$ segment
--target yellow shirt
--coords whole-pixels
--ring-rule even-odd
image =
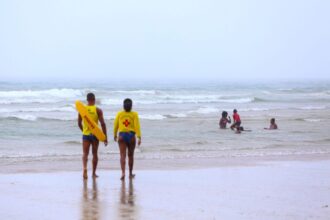
[[[138,113],[136,112],[131,112],[121,111],[117,113],[114,123],[114,136],[117,136],[118,131],[121,132],[130,132],[132,131],[136,133],[137,137],[141,138],[141,133],[139,120]]]
[[[91,106],[88,106],[87,104],[86,108],[89,114],[93,120],[97,124],[98,124],[98,120],[97,107],[95,105]],[[91,135],[92,133],[89,128],[88,128],[84,122],[84,119],[83,121],[83,135]]]

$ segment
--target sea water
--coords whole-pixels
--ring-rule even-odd
[[[186,83],[182,82],[170,83],[125,83],[119,82],[85,83],[9,83],[1,82],[0,87],[0,163],[17,163],[29,161],[47,161],[80,160],[82,152],[81,146],[82,135],[77,125],[77,113],[74,106],[75,99],[85,101],[87,92],[93,92],[96,96],[98,106],[103,110],[108,131],[109,143],[108,148],[100,147],[100,157],[105,159],[118,158],[118,146],[113,140],[113,120],[117,112],[122,109],[122,103],[124,98],[131,98],[134,103],[133,109],[139,113],[142,131],[142,146],[136,150],[136,158],[141,159],[158,159],[163,160],[181,158],[238,157],[259,156],[272,155],[321,154],[330,153],[330,82],[273,82],[251,83],[216,82]],[[237,109],[241,117],[243,127],[250,131],[237,134],[229,129],[221,130],[218,125],[222,110],[227,111],[231,116],[233,109]],[[276,118],[279,129],[274,131],[264,130],[269,124],[270,118]]]

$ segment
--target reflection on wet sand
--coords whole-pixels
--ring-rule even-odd
[[[135,204],[136,199],[136,195],[134,194],[134,190],[133,181],[131,178],[129,181],[128,189],[128,193],[126,189],[126,185],[125,181],[122,181],[120,198],[119,213],[120,216],[118,217],[121,219],[138,219],[137,212]]]
[[[97,183],[96,179],[93,179],[93,182],[92,189],[88,189],[88,180],[84,180],[83,185],[83,191],[82,196],[83,194],[81,205],[81,212],[82,210],[81,216],[82,214],[81,219],[86,220],[96,220],[100,219],[100,206],[98,196],[98,192]]]

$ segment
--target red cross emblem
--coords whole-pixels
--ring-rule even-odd
[[[126,126],[124,127],[128,127],[128,126],[130,123],[127,119],[122,123]]]

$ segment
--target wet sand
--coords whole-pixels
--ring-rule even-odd
[[[120,174],[119,170],[99,170],[100,177],[94,181],[91,177],[87,181],[83,181],[80,172],[27,173],[0,174],[0,213],[1,219],[329,219],[330,213],[330,160],[320,160],[318,161],[281,161],[265,162],[247,166],[226,166],[215,168],[168,170],[137,170],[135,179],[131,181],[127,180],[123,182],[119,180]]]

